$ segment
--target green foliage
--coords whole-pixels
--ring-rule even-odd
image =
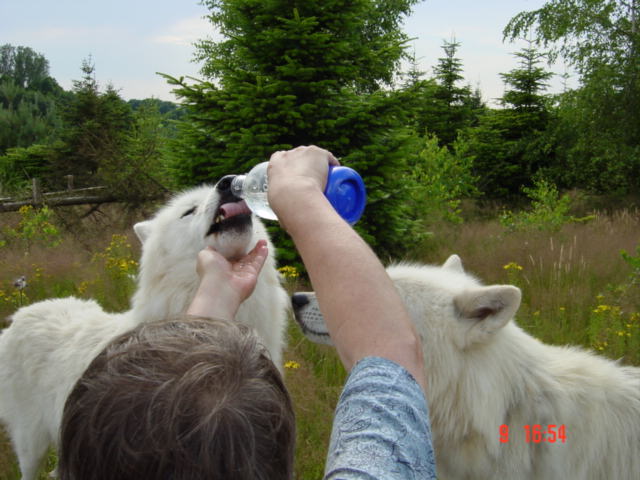
[[[57,113],[55,99],[50,96],[46,96],[39,92],[26,90],[10,82],[2,82],[0,86],[0,155],[10,148],[17,147],[28,147],[34,143],[48,141],[60,127],[60,121]]]
[[[16,227],[6,227],[2,229],[0,240],[2,246],[13,243],[20,243],[26,255],[30,251],[33,245],[38,245],[52,247],[59,245],[61,241],[60,232],[55,225],[53,218],[54,214],[48,207],[36,208],[29,206],[24,206],[19,210],[20,220]]]
[[[506,90],[501,99],[502,104],[519,112],[539,112],[538,124],[531,127],[537,129],[544,128],[545,115],[548,104],[548,97],[540,93],[548,88],[548,80],[554,75],[540,66],[540,62],[547,59],[548,55],[538,51],[532,47],[530,40],[528,46],[515,53],[521,67],[500,75],[507,86]]]
[[[633,64],[639,60],[632,57],[637,50],[640,33],[637,29],[637,22],[640,5],[636,2],[626,2],[618,0],[549,0],[538,10],[520,13],[510,20],[503,32],[505,38],[512,39],[521,38],[533,33],[537,43],[552,48],[553,57],[561,55],[577,68],[581,75],[585,75],[603,66],[629,62]]]
[[[132,99],[127,102],[135,113],[138,109],[144,109],[155,108],[164,119],[175,120],[182,118],[185,112],[180,106],[172,102],[153,98],[149,98],[145,99]]]
[[[0,156],[0,193],[4,195],[14,195],[22,193],[30,186],[30,179],[36,177],[45,178],[51,173],[50,167],[61,146],[60,142],[56,142],[51,145],[47,145],[35,144],[25,148],[15,148],[9,149],[5,155]]]
[[[407,114],[409,118],[409,122],[422,136],[428,132],[436,135],[441,145],[451,147],[456,139],[460,130],[477,124],[478,118],[485,109],[479,91],[472,92],[469,86],[459,86],[459,82],[463,80],[461,61],[456,56],[460,43],[453,40],[449,42],[445,41],[443,47],[446,56],[438,59],[438,65],[434,68],[435,78],[426,80],[421,80],[422,73],[417,71],[415,64],[409,74],[409,81],[400,93],[409,107]]]
[[[204,5],[210,10],[209,19],[225,38],[221,43],[203,39],[198,45],[198,59],[206,62],[202,72],[209,77],[221,79],[223,89],[228,89],[232,83],[246,81],[255,83],[255,75],[265,75],[264,80],[287,78],[304,92],[309,90],[304,83],[324,83],[325,87],[336,88],[347,86],[358,92],[370,92],[378,89],[380,83],[391,85],[404,53],[404,45],[409,38],[400,30],[401,23],[417,0],[361,0],[350,2],[339,0],[310,0],[293,5],[285,0],[258,2],[247,0],[204,0]]]
[[[131,109],[119,96],[116,90],[110,85],[104,93],[100,91],[94,76],[94,66],[89,58],[82,63],[83,78],[79,81],[74,81],[74,96],[62,113],[66,127],[60,136],[65,148],[53,161],[52,169],[56,172],[61,186],[64,175],[75,175],[77,186],[94,186],[99,168],[111,161],[119,161],[126,153],[127,134],[132,129],[133,121]]]
[[[557,145],[556,158],[550,167],[549,174],[560,184],[567,188],[578,188],[597,193],[627,193],[637,191],[638,187],[636,180],[640,172],[640,143],[630,142],[627,137],[629,123],[622,117],[623,111],[615,107],[622,93],[613,86],[603,87],[596,91],[587,86],[561,96],[556,118],[550,126],[548,133],[549,140]]]
[[[623,311],[619,305],[612,305],[600,303],[591,310],[590,320],[589,337],[593,348],[597,351],[605,353],[612,358],[620,358],[629,353],[632,355],[640,350],[640,313],[636,312],[629,314]],[[604,299],[604,295],[599,298]]]
[[[99,183],[108,187],[110,193],[121,201],[131,204],[138,204],[147,199],[161,197],[167,190],[165,186],[170,184],[170,180],[166,174],[163,153],[168,135],[165,117],[159,113],[159,104],[152,101],[140,103],[137,109],[133,114],[133,122],[126,134],[119,154],[110,156],[103,159],[98,167],[96,178]]]
[[[560,195],[556,186],[543,178],[537,178],[532,188],[523,187],[523,191],[531,201],[531,209],[515,213],[510,211],[505,211],[500,218],[500,223],[510,231],[535,229],[553,232],[559,231],[562,226],[568,223],[588,220],[593,217],[576,218],[570,214],[571,206],[571,198],[568,194]]]
[[[415,206],[417,216],[422,219],[426,225],[433,225],[442,221],[457,223],[462,223],[460,207],[461,199],[472,197],[476,193],[475,186],[476,178],[471,174],[472,159],[465,154],[465,146],[461,139],[455,144],[453,153],[446,147],[439,147],[437,136],[428,136],[420,140],[421,146],[417,158],[406,175],[406,183],[413,186],[409,196],[410,200]]]
[[[109,245],[102,251],[96,253],[93,257],[92,261],[99,266],[99,270],[103,272],[102,276],[78,287],[82,292],[91,290],[100,304],[108,311],[121,311],[128,308],[130,298],[135,290],[135,280],[138,268],[138,263],[133,257],[132,247],[125,235],[113,234]]]
[[[639,298],[640,300],[640,243],[636,248],[636,255],[634,256],[628,253],[624,250],[621,251],[621,257],[631,269],[631,271],[628,276],[628,280],[624,286],[620,290],[620,298],[623,302],[626,299],[631,299],[630,303],[633,303],[634,298],[636,303],[640,303]],[[640,315],[638,315],[638,319],[640,322]]]
[[[445,57],[439,58],[437,65],[434,69],[435,77],[438,83],[438,87],[434,93],[435,110],[430,121],[427,125],[427,130],[436,134],[440,141],[441,145],[451,146],[457,138],[458,131],[475,124],[478,116],[484,108],[481,98],[478,92],[473,93],[469,85],[459,86],[460,82],[464,79],[461,60],[455,56],[461,44],[453,39],[449,41],[445,41],[442,47],[445,52]]]
[[[382,256],[400,254],[416,227],[403,201],[405,186],[402,182],[409,154],[410,136],[403,128],[404,109],[400,97],[379,87],[391,83],[404,51],[405,36],[399,29],[401,16],[407,13],[414,0],[376,2],[365,0],[354,2],[313,0],[294,7],[286,1],[257,2],[246,0],[228,1],[206,1],[212,23],[225,37],[221,42],[203,41],[198,44],[198,58],[206,62],[202,72],[213,80],[189,83],[183,78],[167,78],[175,85],[189,112],[185,122],[180,124],[178,139],[172,146],[174,175],[180,184],[187,185],[207,181],[213,183],[226,174],[244,172],[276,151],[306,144],[316,144],[333,151],[343,163],[358,170],[365,180],[369,194],[369,202],[358,228]],[[287,237],[274,227],[277,243],[286,262],[294,260],[295,254]]]
[[[637,255],[635,256],[632,255],[623,250],[621,253],[623,259],[632,269],[632,278],[637,279],[635,280],[640,280],[640,243],[636,248]]]
[[[29,47],[20,46],[16,47],[8,44],[0,45],[0,83],[10,82],[21,89],[36,91],[46,94],[51,93],[60,93],[61,89],[55,80],[49,76],[49,63],[43,55],[39,54]]]
[[[520,13],[511,20],[503,32],[506,38],[514,39],[533,31],[537,44],[551,47],[552,58],[560,54],[579,73],[582,87],[569,97],[569,111],[563,112],[563,122],[556,128],[562,139],[574,141],[563,148],[566,157],[558,159],[558,170],[565,168],[567,174],[563,180],[572,186],[584,186],[596,191],[638,191],[637,179],[640,171],[640,29],[637,22],[640,17],[640,3],[615,0],[550,0],[537,10]]]
[[[474,157],[474,173],[479,179],[478,187],[488,198],[505,198],[518,196],[523,186],[530,186],[535,175],[550,165],[553,154],[554,145],[547,142],[544,134],[550,121],[549,96],[542,93],[551,74],[538,66],[544,56],[531,47],[522,50],[515,55],[521,59],[519,67],[503,75],[507,88],[501,100],[505,108],[498,110],[492,110],[480,117],[478,125],[468,129],[462,133],[468,145],[469,154]]]
[[[60,121],[57,109],[57,103],[63,91],[48,73],[48,60],[28,47],[14,47],[7,44],[0,47],[0,155],[4,154],[9,148],[30,146],[34,143],[49,141],[60,127]]]

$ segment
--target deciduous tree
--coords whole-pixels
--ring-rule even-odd
[[[553,55],[561,55],[579,73],[581,86],[563,105],[577,109],[574,113],[564,112],[563,118],[571,118],[572,125],[560,125],[560,130],[574,129],[577,133],[574,144],[566,147],[568,165],[572,166],[572,181],[601,191],[638,189],[637,179],[640,174],[640,31],[638,24],[640,13],[640,0],[550,0],[539,9],[520,13],[511,20],[504,31],[505,38],[516,39],[532,31],[536,43],[550,48]]]

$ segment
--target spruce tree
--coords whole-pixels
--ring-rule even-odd
[[[469,85],[459,85],[464,80],[462,62],[456,55],[461,44],[452,37],[451,41],[444,41],[442,48],[446,55],[438,59],[438,64],[434,69],[435,77],[439,87],[435,92],[436,108],[432,126],[430,130],[438,136],[441,145],[451,146],[458,135],[458,131],[473,124],[477,116],[480,112],[478,108],[476,98],[474,98]]]
[[[55,175],[52,181],[58,181],[62,187],[65,175],[75,175],[77,186],[93,186],[103,183],[97,174],[101,166],[126,155],[128,136],[133,127],[133,118],[130,106],[121,98],[113,86],[108,86],[104,92],[100,90],[94,74],[95,68],[90,58],[82,62],[83,78],[74,82],[73,96],[64,109],[63,116],[65,127],[61,135],[61,145],[52,169]]]
[[[539,52],[530,44],[515,54],[520,61],[518,67],[501,75],[507,85],[500,102],[504,108],[489,112],[481,118],[478,126],[467,131],[465,135],[469,142],[470,154],[474,156],[474,173],[480,180],[479,187],[489,198],[519,196],[523,187],[530,187],[534,176],[541,170],[549,166],[553,156],[553,145],[542,144],[545,140],[544,135],[550,120],[550,98],[544,91],[552,74],[539,65],[546,55]]]
[[[197,58],[204,62],[202,81],[171,78],[190,113],[181,125],[179,138],[174,147],[174,169],[176,177],[182,185],[216,181],[225,174],[245,172],[275,151],[306,144],[315,144],[333,151],[343,162],[361,172],[368,189],[369,201],[359,229],[381,254],[398,256],[410,242],[413,222],[404,206],[402,177],[407,168],[406,141],[400,130],[403,109],[397,96],[383,87],[392,85],[402,59],[407,38],[400,28],[402,18],[417,0],[361,0],[350,2],[339,0],[312,0],[301,2],[282,0],[205,0],[210,11],[209,20],[223,36],[222,41],[203,40],[197,46]]]
[[[426,80],[421,79],[414,60],[414,64],[408,73],[409,79],[402,93],[406,98],[407,104],[411,106],[410,113],[410,122],[419,134],[430,138],[430,135],[435,134],[441,146],[452,147],[460,130],[475,125],[478,117],[485,109],[479,91],[472,92],[470,85],[460,85],[464,79],[463,74],[462,61],[456,56],[460,43],[453,40],[444,42],[442,47],[446,55],[438,59],[438,63],[434,69],[434,77]]]

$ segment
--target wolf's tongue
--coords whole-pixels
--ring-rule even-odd
[[[244,214],[251,214],[251,212],[244,200],[232,203],[227,203],[220,206],[219,211],[224,217],[226,219],[239,215]]]

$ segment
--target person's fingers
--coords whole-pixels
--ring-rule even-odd
[[[242,270],[253,269],[257,272],[261,270],[265,262],[268,252],[267,242],[264,240],[259,240],[254,248],[244,257],[239,260],[236,264],[236,269]]]

